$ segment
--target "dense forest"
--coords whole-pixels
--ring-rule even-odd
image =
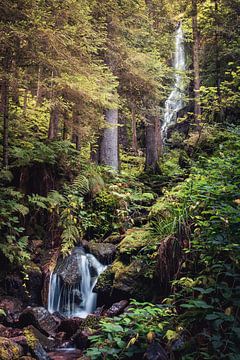
[[[0,0],[0,271],[0,360],[81,360],[141,359],[150,360],[240,360],[240,72],[240,0],[4,0]]]

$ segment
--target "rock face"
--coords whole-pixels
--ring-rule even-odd
[[[54,316],[49,313],[45,308],[41,307],[27,307],[22,313],[19,319],[19,323],[23,326],[33,325],[35,327],[39,330],[44,334],[48,336],[50,335],[54,335],[61,321]]]
[[[3,360],[18,360],[23,355],[23,351],[22,347],[11,340],[3,337],[0,337],[0,359]]]
[[[6,319],[6,321],[11,323],[16,322],[17,322],[21,312],[23,309],[23,305],[21,301],[17,299],[12,297],[7,296],[5,297],[1,297],[0,300],[0,309],[3,309],[5,312],[7,316]]]
[[[114,244],[110,243],[100,243],[92,241],[90,241],[87,246],[87,251],[88,251],[96,257],[101,263],[106,265],[112,262],[114,259],[116,252],[116,247]]]
[[[126,300],[122,300],[118,302],[113,304],[104,314],[105,316],[110,317],[116,316],[122,313],[127,306],[128,305],[128,301]]]
[[[55,271],[61,278],[64,283],[69,285],[73,285],[80,282],[81,280],[81,275],[79,271],[79,256],[84,254],[84,251],[80,248],[75,248],[71,254],[67,257],[62,260],[59,260],[58,263],[57,267]]]

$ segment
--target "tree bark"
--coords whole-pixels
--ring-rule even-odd
[[[6,167],[8,166],[9,158],[9,74],[11,66],[11,53],[9,49],[6,49],[5,56],[3,60],[3,76],[1,90],[1,109],[3,120],[3,166]]]
[[[136,120],[136,115],[134,106],[133,104],[131,109],[132,121],[132,148],[135,155],[137,154],[138,146],[137,141],[137,137]]]
[[[192,0],[192,21],[193,43],[193,59],[194,81],[194,115],[195,123],[197,126],[198,131],[200,132],[201,128],[201,115],[200,94],[200,68],[199,55],[200,41],[200,37],[198,27],[198,22],[197,18],[198,12],[197,0]]]
[[[100,148],[100,164],[111,166],[113,169],[118,170],[119,168],[118,144],[118,110],[116,109],[108,109],[105,114],[106,122],[108,127],[104,128],[103,135],[101,139]]]
[[[55,104],[51,111],[50,115],[50,119],[48,135],[48,139],[51,140],[57,139],[58,135],[59,123],[59,110],[57,106]]]
[[[153,173],[160,173],[159,158],[161,154],[162,145],[161,136],[161,131],[160,120],[155,116],[151,116],[153,117],[149,118],[149,122],[146,126],[146,152],[145,167],[145,171]]]

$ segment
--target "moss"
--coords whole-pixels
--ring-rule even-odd
[[[98,290],[103,290],[110,289],[112,286],[114,275],[112,269],[112,267],[108,267],[99,277],[96,285],[95,288],[96,292]]]
[[[126,235],[123,240],[122,240],[118,246],[118,248],[120,255],[126,254],[130,254],[131,255],[135,254],[149,243],[149,230],[145,228],[134,228],[127,231]]]
[[[20,346],[9,339],[8,339],[1,337],[0,338],[0,359],[3,360],[16,360],[20,358],[22,354],[22,349]]]
[[[38,341],[32,331],[28,329],[24,329],[24,335],[26,338],[27,343],[29,347],[33,349],[34,348],[35,348],[38,342]]]

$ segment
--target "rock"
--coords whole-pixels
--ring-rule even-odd
[[[17,344],[13,341],[9,339],[2,337],[0,337],[0,359],[3,360],[18,360],[23,354],[23,350],[21,346]]]
[[[76,333],[82,323],[83,323],[83,319],[76,317],[72,317],[74,318],[70,318],[62,320],[62,321],[59,327],[58,328],[58,332],[63,332],[66,334],[66,338],[69,338]]]
[[[3,309],[7,315],[6,318],[4,317],[7,322],[12,323],[17,322],[19,318],[20,314],[23,309],[23,304],[20,300],[9,296],[5,296],[0,298],[0,309]]]
[[[132,228],[127,231],[125,236],[118,246],[118,251],[120,255],[120,257],[126,259],[137,253],[144,247],[148,244],[150,235],[148,230],[144,228]]]
[[[33,332],[33,329],[29,327],[29,328],[24,329],[24,335],[27,347],[28,347],[29,351],[35,360],[49,360],[49,358],[46,352],[41,344]]]
[[[99,277],[97,283],[94,288],[94,293],[95,291],[98,295],[97,300],[97,305],[100,306],[107,305],[105,306],[110,306],[112,303],[111,295],[114,277],[114,273],[113,273],[110,265]]]
[[[167,353],[163,347],[158,343],[157,342],[153,342],[152,345],[151,343],[147,349],[146,353],[145,353],[143,358],[146,360],[169,360],[169,357]]]
[[[28,301],[29,305],[34,306],[38,306],[42,304],[41,293],[43,286],[43,275],[41,269],[35,263],[31,262],[27,271],[27,272],[29,279],[27,283],[28,299]]]
[[[75,248],[70,255],[64,258],[63,260],[59,259],[57,267],[55,271],[61,278],[64,283],[69,285],[73,285],[80,282],[81,280],[81,275],[79,271],[79,256],[85,253],[84,252],[81,248]]]
[[[0,333],[2,337],[8,338],[12,338],[17,336],[22,335],[22,329],[13,328],[9,327],[6,327],[1,324],[0,325]]]
[[[84,350],[85,349],[90,345],[89,338],[90,335],[92,335],[92,332],[86,329],[82,330],[77,331],[77,333],[73,335],[72,339],[76,345],[78,349]]]
[[[28,327],[24,329],[26,333],[26,331],[30,331],[40,343],[46,351],[52,351],[56,346],[60,345],[61,342],[60,341],[56,341],[52,338],[50,337],[48,337],[41,333],[38,329],[31,325],[28,326]]]
[[[49,313],[45,308],[41,307],[29,307],[24,310],[20,316],[19,321],[20,322],[21,326],[25,326],[32,325],[42,332],[44,334],[48,336],[49,335],[54,335],[56,331],[56,330],[59,326],[60,322],[61,321]]]
[[[111,263],[114,259],[116,252],[116,247],[114,244],[108,243],[100,243],[92,241],[88,243],[87,247],[87,251],[88,251],[96,257],[101,263],[106,265],[107,264]]]
[[[119,234],[118,232],[117,234],[113,234],[107,237],[103,242],[104,243],[110,243],[115,245],[119,243],[120,243],[120,242],[124,237],[124,235]]]
[[[19,275],[19,273],[17,273],[7,274],[4,280],[4,288],[7,294],[10,296],[14,298],[21,299],[25,301],[27,299],[26,292],[26,288],[22,285],[24,284],[23,280]]]
[[[145,300],[149,299],[152,295],[152,283],[149,278],[147,282],[145,275],[147,271],[150,271],[149,266],[144,263],[140,260],[134,260],[128,265],[126,265],[120,261],[113,262],[111,269],[114,273],[113,290],[113,298],[126,298],[124,299],[134,298],[138,300]]]
[[[104,315],[108,317],[111,317],[116,316],[122,313],[128,304],[128,301],[126,300],[122,300],[118,302],[113,304],[109,309],[104,312]]]
[[[82,354],[83,353],[79,350],[73,350],[63,349],[61,350],[55,351],[48,354],[50,359],[53,360],[74,360],[83,359]]]

